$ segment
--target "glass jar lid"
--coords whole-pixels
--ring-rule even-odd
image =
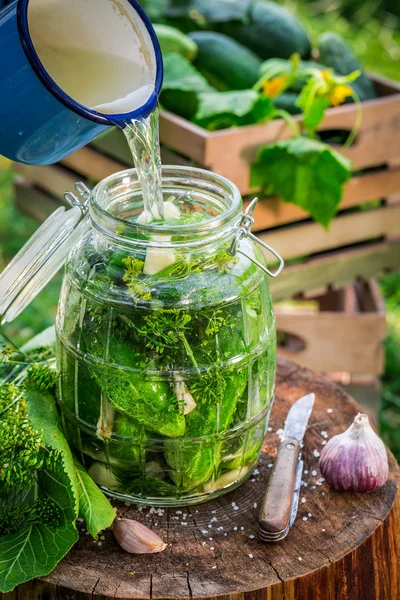
[[[71,249],[90,229],[90,220],[85,214],[85,205],[79,202],[75,196],[72,195],[74,206],[67,210],[63,207],[58,208],[37,230],[0,275],[0,324],[12,321],[25,309],[65,263]]]

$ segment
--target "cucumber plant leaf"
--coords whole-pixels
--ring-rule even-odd
[[[253,90],[242,90],[238,91],[218,92],[207,92],[198,94],[198,108],[193,120],[197,124],[211,131],[228,127],[259,123],[272,118],[274,109],[271,99]]]
[[[252,165],[251,174],[251,182],[253,186],[260,187],[269,194],[279,195],[284,201],[293,203],[301,207],[315,220],[327,228],[330,222],[334,218],[341,200],[343,191],[343,184],[351,178],[351,162],[331,147],[319,141],[303,137],[299,137],[267,145],[260,149],[256,162]]]
[[[164,78],[162,91],[160,95],[160,101],[163,107],[185,118],[190,119],[195,115],[198,107],[198,94],[204,92],[212,92],[214,90],[200,72],[185,58],[179,54],[175,53],[170,53],[164,56]]]
[[[78,488],[79,496],[79,514],[86,522],[87,529],[92,536],[96,538],[99,532],[111,526],[115,518],[115,513],[108,500],[93,481],[84,468],[75,460],[75,465]]]

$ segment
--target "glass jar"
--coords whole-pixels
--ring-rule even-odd
[[[89,202],[91,225],[86,236],[77,243],[68,259],[56,324],[58,365],[60,370],[59,401],[66,436],[73,450],[105,493],[116,498],[156,506],[185,505],[202,501],[233,489],[249,477],[258,460],[274,395],[276,348],[275,323],[267,276],[261,266],[265,265],[264,255],[258,245],[241,231],[242,202],[238,189],[229,181],[210,172],[187,167],[164,167],[163,172],[163,198],[186,216],[184,225],[173,219],[163,224],[141,225],[135,220],[144,207],[135,169],[115,174],[99,183],[92,191]],[[241,250],[232,256],[232,248]]]

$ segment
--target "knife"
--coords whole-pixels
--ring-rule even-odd
[[[259,536],[262,541],[273,543],[277,542],[285,538],[297,515],[298,506],[303,468],[303,462],[301,458],[301,443],[304,437],[315,400],[315,394],[311,393],[304,396],[295,402],[289,411],[286,420],[282,440],[278,449],[276,460],[268,482],[266,492],[261,507],[259,518]]]

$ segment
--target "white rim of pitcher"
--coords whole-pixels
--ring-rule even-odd
[[[153,27],[148,17],[136,0],[127,0],[138,14],[145,26],[150,36],[154,49],[156,61],[156,71],[155,90],[143,106],[129,113],[114,114],[106,115],[90,109],[84,106],[65,93],[50,76],[42,64],[36,51],[30,35],[28,21],[28,5],[30,0],[19,0],[17,6],[17,21],[18,29],[22,45],[26,55],[32,67],[39,78],[44,85],[51,94],[64,105],[79,115],[98,124],[109,126],[125,122],[133,118],[138,119],[147,117],[156,107],[161,89],[163,80],[163,65],[161,49],[159,42]]]

